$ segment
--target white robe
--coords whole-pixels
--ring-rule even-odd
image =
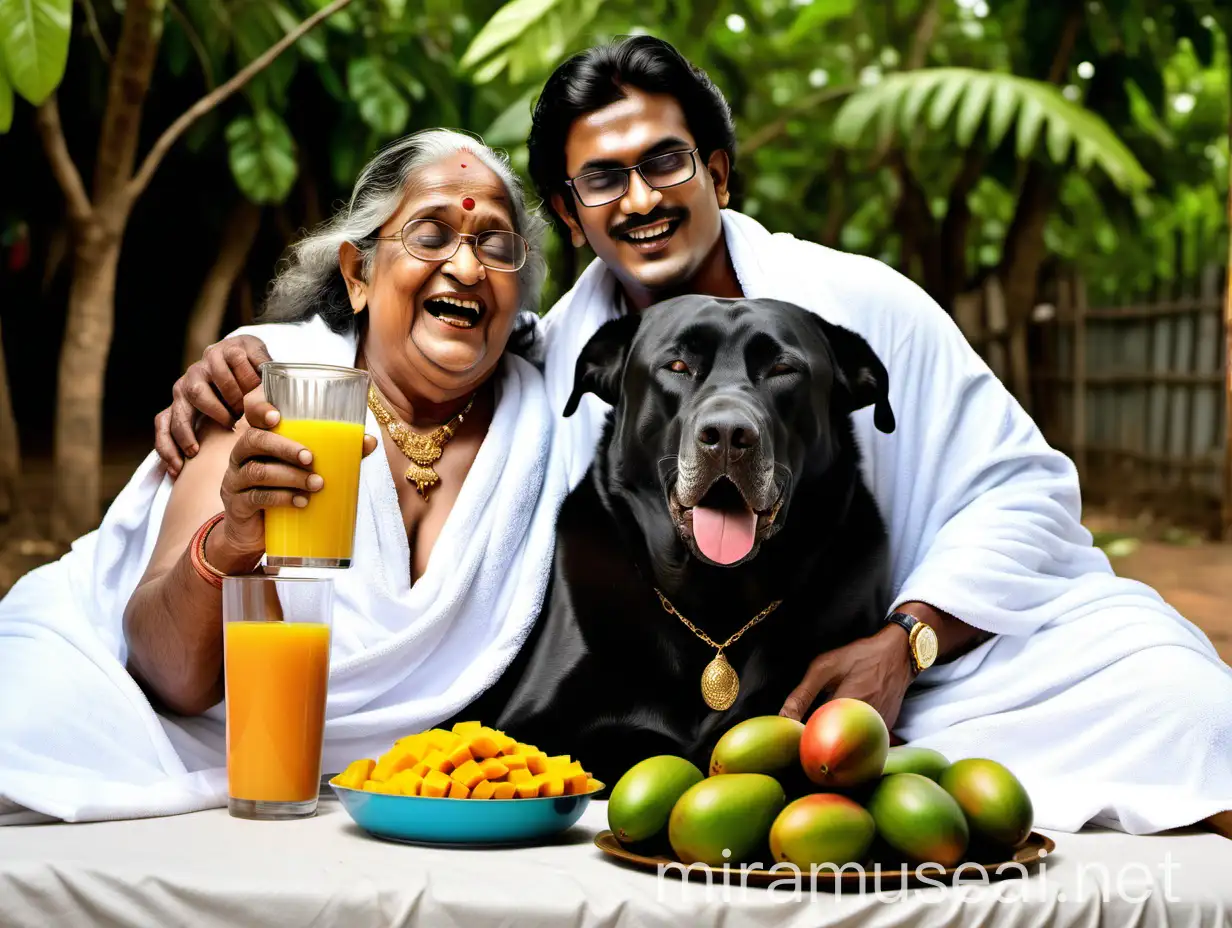
[[[1072,462],[1049,446],[1033,422],[967,342],[948,315],[914,283],[882,263],[768,231],[742,213],[723,211],[723,231],[744,295],[792,301],[864,336],[886,366],[897,429],[888,436],[875,430],[871,407],[853,416],[865,477],[888,527],[892,560],[893,604],[921,600],[996,636],[952,662],[935,665],[916,678],[895,728],[900,738],[957,757],[987,756],[1006,764],[1028,786],[1041,827],[1072,831],[1089,821],[1137,834],[1183,826],[1232,807],[1232,673],[1204,634],[1143,584],[1117,576],[1082,524],[1078,478]],[[545,318],[546,374],[552,407],[559,416],[572,389],[575,359],[598,326],[619,314],[616,280],[597,260]],[[588,394],[572,418],[557,420],[553,453],[574,486],[588,468],[608,407]],[[784,696],[800,681],[784,681]]]
[[[520,357],[508,355],[500,363],[493,420],[435,545],[424,575],[411,585],[409,547],[388,459],[380,449],[363,460],[352,568],[326,572],[336,583],[322,772],[335,773],[355,758],[379,756],[396,737],[432,726],[460,711],[497,679],[516,653],[540,611],[550,571],[555,517],[566,490],[558,471],[548,466],[552,418],[540,372]],[[70,554],[23,577],[0,603],[0,825],[51,817],[75,821],[166,815],[227,804],[224,703],[193,719],[157,714],[125,669],[124,610],[151,557],[172,485],[156,455],[151,454],[112,504],[97,530],[76,541]],[[319,318],[301,324],[259,325],[243,329],[262,338],[275,360],[353,365],[356,340],[331,333]],[[379,436],[381,428],[369,411],[366,431]]]

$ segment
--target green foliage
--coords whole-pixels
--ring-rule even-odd
[[[379,135],[388,138],[402,133],[410,119],[411,106],[398,83],[391,76],[390,69],[382,60],[374,58],[361,58],[350,61],[347,70],[347,80],[350,97],[357,107],[361,119]]]
[[[258,110],[250,117],[246,116],[234,118],[225,130],[229,151],[229,165],[237,186],[246,197],[256,204],[277,204],[284,200],[294,184],[298,171],[295,142],[284,121],[275,113],[269,110]]]
[[[922,116],[927,128],[935,132],[951,127],[955,141],[963,150],[971,145],[981,125],[987,122],[987,144],[995,149],[1016,119],[1015,152],[1020,159],[1030,157],[1043,133],[1047,155],[1057,164],[1066,164],[1072,150],[1080,170],[1097,164],[1121,190],[1132,192],[1150,186],[1151,180],[1133,154],[1099,116],[1066,99],[1054,85],[1014,75],[946,67],[893,74],[872,87],[855,92],[843,105],[834,119],[833,132],[836,143],[849,147],[858,145],[870,125],[876,122],[878,138],[885,141],[895,129],[909,136],[918,130]]]
[[[817,31],[836,19],[850,16],[856,5],[854,0],[814,0],[803,7],[785,36],[786,44],[793,45],[805,40],[816,39]]]
[[[558,63],[578,36],[594,19],[605,0],[512,0],[499,9],[474,38],[459,62],[460,68],[473,72],[473,80],[479,84],[489,83],[503,73],[515,84],[540,77]]]
[[[500,147],[523,144],[528,136],[532,123],[532,106],[536,91],[532,90],[524,94],[508,106],[491,124],[483,134],[484,141],[491,146]]]
[[[232,19],[234,49],[237,68],[241,68],[257,58],[286,34],[275,11],[275,3],[270,0],[250,0],[238,7]],[[247,85],[245,92],[255,109],[283,109],[287,104],[287,91],[298,67],[298,60],[295,54],[285,53],[279,56]]]
[[[0,133],[6,133],[10,128],[12,123],[14,106],[14,94],[11,86],[8,82],[2,54],[0,54]]]
[[[71,27],[72,0],[0,0],[0,54],[3,58],[8,85],[26,100],[35,105],[42,103],[55,89],[63,77],[66,65]]]

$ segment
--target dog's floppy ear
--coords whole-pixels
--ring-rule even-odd
[[[850,397],[849,412],[874,404],[874,425],[884,433],[894,432],[895,419],[888,397],[888,372],[867,341],[858,334],[814,315],[830,346],[838,366],[837,373]]]
[[[576,363],[574,386],[563,412],[564,417],[571,417],[585,393],[592,393],[610,405],[615,406],[620,397],[621,383],[626,361],[641,318],[639,314],[626,314],[602,325],[585,345]]]

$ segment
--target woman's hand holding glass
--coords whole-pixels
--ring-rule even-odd
[[[305,507],[324,484],[323,478],[313,470],[313,454],[311,448],[271,431],[279,422],[277,411],[266,401],[263,390],[259,388],[244,398],[244,426],[233,448],[221,486],[221,497],[227,517],[212,537],[219,534],[228,554],[241,558],[256,557],[266,551],[264,513],[274,507]],[[363,452],[364,458],[377,447],[375,436],[364,435]]]

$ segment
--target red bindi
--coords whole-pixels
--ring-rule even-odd
[[[464,169],[468,166],[464,163],[460,163],[462,164],[460,165],[462,169]]]
[[[462,205],[465,210],[470,211],[474,209],[475,205],[475,200],[471,197],[467,197],[463,198]]]

